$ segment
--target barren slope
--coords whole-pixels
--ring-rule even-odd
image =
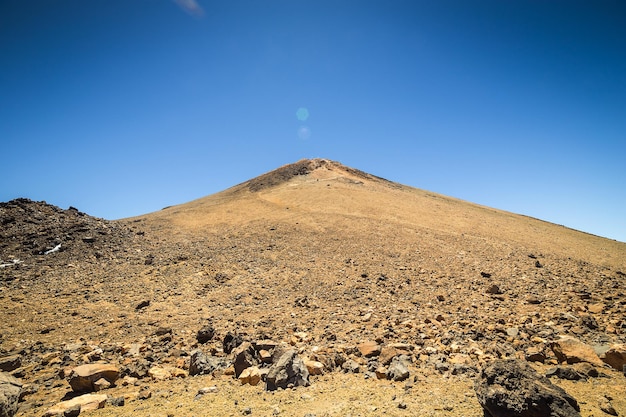
[[[401,396],[412,409],[423,407],[423,415],[479,415],[480,410],[471,394],[471,379],[476,369],[495,357],[522,357],[530,347],[545,350],[548,365],[557,363],[548,346],[558,335],[571,335],[599,349],[624,341],[626,302],[625,291],[626,245],[523,216],[500,211],[397,184],[326,160],[305,160],[284,167],[214,195],[137,218],[99,224],[116,238],[99,241],[59,238],[65,251],[36,256],[23,264],[2,268],[1,347],[6,354],[19,352],[32,367],[23,373],[26,380],[49,385],[50,390],[36,392],[23,406],[24,415],[37,415],[67,391],[67,383],[56,376],[60,369],[86,361],[78,352],[102,349],[101,360],[123,364],[136,360],[125,346],[139,344],[152,366],[187,365],[190,352],[197,347],[195,332],[210,321],[217,333],[212,341],[200,348],[221,356],[221,340],[228,331],[249,340],[270,339],[293,344],[301,354],[325,363],[327,373],[311,386],[313,402],[300,405],[301,394],[280,393],[282,415],[344,415],[351,407],[364,416],[382,410],[391,415],[407,415],[389,398]],[[224,396],[212,401],[223,416],[241,412],[242,401],[271,415],[271,401],[252,387],[236,390],[231,376],[209,379],[154,382],[155,390],[166,394],[118,410],[122,414],[150,415],[155,406],[175,410],[179,402],[186,413],[198,412],[192,400],[199,385],[222,384]],[[412,352],[415,388],[381,382],[362,381],[373,394],[363,397],[352,391],[355,377],[337,373],[341,356],[368,366],[354,346],[369,339],[387,347],[399,342]],[[591,404],[592,384],[617,398],[625,386],[622,380],[610,379],[611,383],[582,382],[570,389],[589,399],[588,412],[600,412]],[[438,392],[446,401],[429,403],[413,391],[423,389]],[[359,398],[345,407],[328,392]],[[55,369],[41,363],[48,354],[59,358]],[[158,328],[171,329],[171,339],[163,343]],[[132,386],[115,388],[131,397],[139,389]],[[0,252],[3,262],[16,254]],[[614,404],[626,412],[623,399]],[[104,414],[118,412],[109,407]],[[137,308],[145,300],[149,306]]]

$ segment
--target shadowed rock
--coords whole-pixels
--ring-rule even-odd
[[[576,400],[561,388],[553,384],[545,377],[541,376],[527,363],[517,360],[497,360],[483,369],[475,383],[475,390],[477,397],[487,416],[502,417],[580,417],[580,409]]]

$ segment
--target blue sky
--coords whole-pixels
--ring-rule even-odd
[[[0,202],[23,196],[68,208],[70,204],[92,215],[112,219],[142,214],[211,194],[285,164],[304,158],[327,158],[408,185],[538,218],[626,242],[626,5],[625,1],[529,0],[353,1],[205,0],[0,0]],[[308,109],[308,118],[296,116],[299,108]]]

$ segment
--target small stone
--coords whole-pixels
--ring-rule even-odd
[[[125,404],[125,398],[124,396],[121,396],[117,397],[113,397],[108,400],[109,404],[113,406],[120,407],[124,406]]]
[[[363,357],[369,358],[371,357],[380,355],[381,351],[381,347],[376,342],[372,341],[367,341],[358,345],[357,348]]]
[[[104,378],[99,379],[93,383],[93,390],[96,392],[101,391],[107,389],[111,387],[111,383]]]
[[[608,398],[605,396],[600,396],[598,399],[598,405],[601,410],[605,413],[610,415],[617,416],[618,414]]]
[[[546,377],[556,376],[557,378],[569,380],[579,380],[582,378],[580,374],[570,367],[556,366],[558,367],[551,368],[546,371]]]
[[[316,361],[309,360],[305,360],[304,362],[310,375],[322,375],[324,371],[324,364],[320,362]]]
[[[517,337],[519,334],[519,329],[516,327],[511,327],[506,329],[506,334],[511,337]]]
[[[604,310],[606,306],[604,303],[597,303],[593,304],[590,304],[587,309],[588,309],[589,312],[596,314],[602,313]]]
[[[400,409],[405,409],[407,408],[407,404],[406,403],[402,401],[403,402],[399,402],[397,406]]]
[[[210,393],[215,393],[219,392],[219,390],[217,386],[211,386],[207,387],[204,387],[198,390],[198,394],[202,395]]]
[[[150,304],[150,300],[142,300],[141,302],[136,305],[135,310],[139,310],[149,306]]]
[[[244,369],[238,378],[242,385],[248,384],[254,386],[258,385],[262,378],[262,372],[257,366],[253,366],[248,368]]]
[[[150,368],[148,372],[149,376],[156,380],[163,380],[170,379],[172,376],[171,371],[170,373],[167,369],[160,367],[157,366]]]
[[[376,368],[375,372],[377,379],[383,380],[387,379],[388,368],[387,370],[387,368],[383,366],[380,366]]]
[[[256,357],[256,352],[254,348],[250,342],[244,342],[232,351],[234,358],[233,364],[235,369],[235,376],[238,378],[245,369],[258,364],[258,361]]]
[[[147,386],[145,386],[141,388],[138,394],[138,399],[141,400],[146,400],[151,398],[152,394],[152,393],[149,387]]]
[[[259,357],[262,363],[271,363],[272,361],[272,354],[268,351],[263,349],[258,352],[259,353]]]
[[[198,330],[196,337],[196,339],[200,344],[204,344],[211,340],[214,336],[215,332],[215,330],[212,325],[209,324]]]
[[[309,386],[309,373],[303,361],[297,354],[295,350],[287,350],[282,354],[274,364],[270,367],[266,377],[266,391],[273,391],[279,388],[283,388],[303,386]]]
[[[494,284],[492,284],[487,288],[486,292],[489,294],[495,295],[502,294],[502,292],[498,285]]]
[[[63,412],[63,416],[66,417],[77,417],[80,415],[81,409],[81,405],[77,404],[73,406],[68,408]]]
[[[408,379],[410,373],[408,367],[410,360],[408,356],[402,355],[393,359],[388,369],[387,378],[396,381],[403,381]]]
[[[546,356],[544,352],[543,346],[531,346],[525,350],[524,355],[526,360],[530,362],[539,362],[544,363],[546,360]]]
[[[344,372],[347,373],[359,373],[360,371],[360,365],[353,360],[352,361],[351,359],[344,362],[341,367]]]
[[[381,350],[380,355],[378,359],[381,364],[386,366],[390,364],[393,358],[399,355],[400,351],[394,347],[390,346],[384,346]]]

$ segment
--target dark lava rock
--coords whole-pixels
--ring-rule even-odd
[[[237,334],[233,334],[229,332],[225,336],[223,340],[223,350],[226,354],[230,354],[233,350],[234,349],[243,343],[243,339],[241,336]]]
[[[198,330],[196,337],[198,343],[203,344],[207,343],[209,341],[214,337],[215,333],[215,329],[209,324]]]
[[[580,409],[577,401],[561,388],[553,384],[545,377],[541,376],[526,362],[518,360],[496,360],[482,370],[475,383],[475,390],[477,397],[487,416],[498,417],[580,417]]]
[[[301,358],[297,355],[295,350],[287,350],[270,368],[266,378],[266,390],[273,391],[279,388],[285,389],[289,387],[305,386],[309,386],[309,374],[307,368]]]
[[[199,350],[195,350],[191,355],[190,361],[189,372],[189,376],[209,374],[218,369],[222,369],[227,367],[228,365],[224,360],[208,355],[203,352]]]

